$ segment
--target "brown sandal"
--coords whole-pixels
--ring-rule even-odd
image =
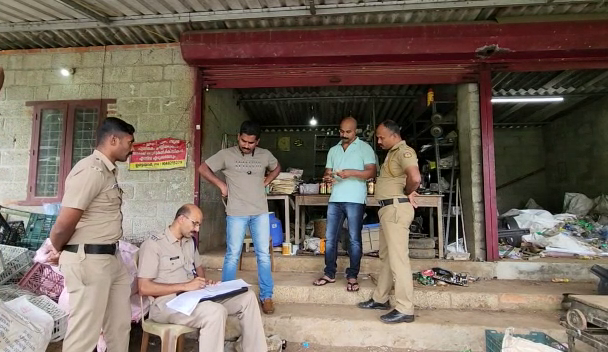
[[[322,277],[313,282],[313,285],[316,286],[323,286],[329,283],[334,283],[337,281],[334,279],[330,279],[326,276]]]
[[[358,283],[357,281],[353,282],[350,282],[350,280],[347,284],[347,291],[350,292],[355,292],[359,291],[360,288]]]

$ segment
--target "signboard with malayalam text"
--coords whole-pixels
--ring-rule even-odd
[[[129,165],[129,170],[135,171],[140,170],[162,170],[180,168],[186,168],[187,152],[187,146],[186,141],[172,138],[163,138],[165,139],[156,140],[143,143],[133,144],[133,152],[130,158]]]

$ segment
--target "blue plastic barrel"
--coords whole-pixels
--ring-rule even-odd
[[[274,213],[270,213],[269,215],[270,229],[270,234],[272,239],[273,247],[277,247],[282,245],[284,238],[281,221],[275,217]]]

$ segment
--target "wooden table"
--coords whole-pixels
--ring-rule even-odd
[[[429,216],[430,230],[431,234],[438,239],[439,245],[439,258],[443,258],[444,254],[443,216],[442,211],[442,195],[421,195],[417,197],[418,206],[431,208]],[[296,244],[300,244],[300,238],[305,232],[305,214],[300,207],[307,206],[327,206],[329,201],[329,195],[295,195],[295,238]],[[367,196],[366,202],[366,206],[380,207],[374,196]],[[434,228],[433,216],[435,207],[437,210],[437,232]]]

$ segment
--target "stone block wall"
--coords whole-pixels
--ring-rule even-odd
[[[466,236],[468,250],[471,254],[471,259],[479,258],[486,259],[483,189],[482,155],[481,146],[481,126],[479,100],[479,90],[477,84],[460,84],[457,89],[457,120],[459,139],[459,154],[460,162],[462,202]]]
[[[211,89],[205,93],[204,100],[205,104],[203,128],[202,160],[207,159],[221,149],[224,134],[229,134],[228,138],[231,143],[236,142],[236,136],[243,121],[248,120],[247,114],[243,108],[237,105],[237,96],[235,90],[225,89]],[[199,249],[203,251],[223,245],[225,241],[226,224],[225,219],[226,215],[220,192],[217,187],[201,179],[200,191],[201,190],[200,205],[204,213],[204,220],[201,228]],[[222,172],[218,172],[218,177],[223,178]]]
[[[494,128],[496,180],[497,188],[503,184],[540,169],[545,166],[545,154],[542,128],[530,128],[508,129]],[[546,172],[544,171],[497,190],[497,208],[501,214],[513,208],[521,209],[531,197],[540,205],[545,207],[548,202],[547,198],[548,194],[546,182]]]
[[[189,67],[182,59],[178,44],[118,46],[38,50],[8,51],[0,52],[0,65],[5,69],[6,79],[4,87],[0,92],[0,205],[14,204],[26,198],[30,143],[32,131],[32,109],[25,106],[27,101],[116,99],[118,116],[133,125],[136,130],[136,143],[166,137],[173,137],[187,140],[189,144],[188,165],[186,169],[165,171],[128,171],[126,163],[119,163],[119,183],[125,191],[123,210],[125,236],[136,236],[161,231],[173,218],[175,212],[179,206],[193,200],[194,164],[192,157],[191,108],[194,103],[193,93],[195,69]],[[64,77],[58,73],[61,67],[75,68],[74,76]]]
[[[572,112],[543,128],[544,142],[546,157],[548,194],[547,209],[556,212],[561,212],[563,207],[563,199],[566,192],[582,193],[593,198],[603,194],[608,194],[608,187],[606,181],[608,177],[608,97],[603,97]]]

